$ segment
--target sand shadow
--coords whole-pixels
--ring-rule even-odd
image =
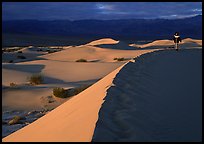
[[[23,72],[34,73],[40,73],[42,70],[43,69],[45,68],[45,65],[37,64],[28,65],[22,64],[18,65],[20,64],[11,63],[13,64],[10,64],[2,65],[2,68],[10,70],[14,70]]]
[[[120,42],[116,44],[107,44],[97,45],[97,47],[109,49],[125,50],[140,50],[140,48],[130,46],[127,44],[123,42]]]

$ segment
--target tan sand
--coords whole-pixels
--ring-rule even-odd
[[[130,44],[130,46],[144,48],[166,48],[173,47],[174,45],[174,44],[173,40],[157,40],[150,43],[144,44]],[[184,48],[201,47],[202,45],[202,40],[199,40],[188,38],[184,39],[182,39],[182,41],[179,45],[179,47]]]
[[[103,99],[106,95],[106,91],[112,84],[113,79],[120,70],[126,63],[121,66],[90,87],[81,93],[76,96],[72,98],[49,113],[31,124],[4,138],[3,141],[59,141],[63,142],[64,141],[91,141],[93,134],[96,122],[98,118],[98,113],[102,104],[104,101]],[[139,53],[135,56],[138,56],[143,53]],[[153,50],[145,51],[146,52],[150,52]],[[36,130],[38,131],[36,134]]]
[[[137,59],[135,63],[129,63],[125,66],[123,68],[116,77],[113,82],[114,86],[109,89],[105,98],[105,101],[99,113],[99,118],[97,122],[93,138],[93,142],[202,142],[202,49],[195,49],[184,49],[179,51],[171,50],[160,51],[142,55],[142,56]]]
[[[69,142],[74,141],[91,141],[96,122],[98,117],[98,113],[101,106],[104,100],[102,99],[106,96],[106,91],[111,84],[112,81],[115,76],[120,70],[124,65],[118,68],[92,86],[63,104],[58,107],[51,112],[29,125],[8,136],[3,139],[3,141],[16,141],[14,142],[21,141],[47,141],[51,142],[58,141],[64,142],[69,141]]]
[[[67,49],[62,51],[41,56],[35,58],[41,58],[46,60],[35,60],[29,61],[10,64],[3,63],[2,68],[2,81],[3,87],[9,87],[11,82],[17,84],[19,88],[16,89],[14,88],[3,90],[3,107],[8,107],[18,109],[27,109],[42,108],[45,104],[42,103],[41,98],[44,97],[50,96],[54,87],[58,87],[69,88],[78,86],[83,83],[84,84],[90,84],[95,82],[123,64],[125,62],[117,62],[114,58],[118,58],[122,57],[127,58],[126,62],[130,59],[136,56],[149,51],[149,50],[132,51],[124,50],[120,50],[106,49],[90,46],[83,45],[76,47],[70,47]],[[30,87],[24,85],[28,83],[28,77],[37,73],[43,74],[44,79],[44,83],[38,86]],[[30,47],[22,49],[24,54],[32,54],[32,50],[34,50],[37,48]],[[76,60],[82,58],[84,58],[91,62],[81,63],[83,62],[75,62]],[[21,99],[25,99],[29,102],[26,103]],[[15,96],[19,98],[19,100],[15,100]],[[33,94],[37,93],[37,95]]]
[[[38,72],[42,72],[47,75],[47,83],[50,84],[59,83],[57,84],[62,84],[62,82],[73,82],[91,80],[99,78],[105,77],[93,85],[83,92],[72,98],[55,109],[54,110],[31,124],[4,138],[3,141],[71,141],[91,141],[95,127],[96,122],[98,118],[98,113],[104,100],[103,99],[106,95],[106,91],[112,84],[113,79],[125,64],[123,63],[103,63],[106,62],[115,62],[112,58],[119,57],[132,58],[148,52],[151,52],[158,49],[144,50],[119,50],[107,49],[99,48],[94,46],[82,45],[83,46],[71,47],[67,48],[66,50],[46,55],[40,57],[46,60],[42,60],[20,63],[23,65],[29,65],[33,66],[38,65]],[[74,61],[81,58],[85,58],[89,61],[96,61],[98,62],[84,63],[75,63]],[[26,70],[21,72],[33,73],[32,69]],[[166,40],[161,43],[157,44],[166,44]],[[98,41],[95,45],[101,44]],[[5,79],[4,83],[8,84]],[[108,74],[106,77],[105,74]],[[151,44],[148,46],[152,46]],[[115,64],[114,66],[111,64]],[[118,68],[115,70],[113,69]],[[32,72],[28,71],[31,70]],[[111,72],[110,74],[107,73]],[[39,66],[40,65],[44,67]]]
[[[93,46],[105,44],[116,44],[120,41],[113,40],[115,39],[108,38],[105,38],[97,40],[91,42],[85,45],[92,45]]]
[[[117,62],[113,59],[115,58],[119,58],[123,57],[129,59],[133,58],[134,57],[139,54],[145,53],[150,50],[121,50],[111,49],[101,48],[93,46],[81,45],[83,46],[72,47],[63,51],[58,52],[42,56],[39,57],[50,60],[65,61],[73,61],[73,62],[79,59],[85,59],[88,61],[109,62]]]
[[[3,90],[3,107],[9,107],[17,109],[34,109],[38,108],[39,109],[43,107],[43,103],[42,103],[40,98],[52,95],[52,91],[54,87],[58,87],[69,88],[77,86],[81,83],[88,84],[95,82],[109,73],[120,66],[123,63],[87,63],[65,62],[45,60],[37,60],[33,61],[23,62],[15,64],[3,64],[2,75],[2,83],[4,87],[8,87],[8,89]],[[35,73],[39,73],[43,75],[44,79],[44,83],[38,86],[25,86],[28,82],[28,77],[32,76]],[[10,88],[10,83],[14,83],[18,85],[18,88]],[[18,97],[18,99],[15,98]]]

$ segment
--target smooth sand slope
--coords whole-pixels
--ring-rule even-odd
[[[22,109],[26,110],[41,109],[48,105],[52,105],[55,103],[49,104],[43,102],[41,98],[46,99],[51,95],[54,87],[58,87],[69,88],[75,87],[86,84],[91,84],[97,81],[123,64],[132,58],[136,56],[150,51],[148,50],[136,50],[132,51],[126,50],[121,50],[105,49],[93,46],[82,45],[73,47],[72,46],[66,47],[66,49],[61,51],[49,54],[44,54],[38,51],[41,48],[31,47],[27,47],[20,50],[24,53],[19,53],[15,52],[9,54],[14,55],[24,55],[28,58],[34,58],[28,62],[25,58],[25,62],[11,63],[2,63],[2,72],[3,98],[2,96],[3,104],[3,109]],[[39,74],[43,74],[44,80],[43,84],[36,86],[28,86],[28,78],[34,74]],[[110,44],[115,41],[111,39],[102,39],[100,43],[97,44]],[[85,63],[75,62],[75,61],[82,58],[86,59],[89,61]],[[127,60],[121,62],[117,62],[114,58],[120,58],[123,57]],[[18,85],[17,88],[11,88],[9,84],[14,83]],[[54,106],[47,106],[51,108]],[[41,53],[41,56],[37,55]],[[61,102],[56,104],[59,105]],[[4,55],[6,58],[6,53]],[[23,101],[26,100],[26,103]]]
[[[106,94],[106,90],[110,86],[112,81],[115,76],[123,66],[121,66],[115,70],[95,84],[70,100],[61,105],[48,114],[29,125],[8,136],[3,139],[3,141],[44,141],[51,142],[58,141],[62,142],[71,141],[91,141],[96,122],[98,117],[98,113],[104,98]]]
[[[58,52],[46,55],[40,56],[38,57],[43,59],[52,60],[63,61],[74,62],[79,59],[85,59],[90,62],[117,62],[113,59],[115,58],[119,58],[123,57],[123,58],[127,59],[127,61],[139,54],[142,54],[147,52],[150,50],[121,50],[115,49],[101,48],[94,46],[84,45],[80,45],[82,46],[72,47],[71,47],[65,50]]]
[[[69,88],[84,84],[98,82],[96,83],[85,91],[78,95],[73,97],[63,104],[48,114],[33,123],[3,139],[5,141],[91,141],[93,134],[96,122],[98,118],[98,113],[108,88],[112,84],[112,80],[122,67],[123,64],[132,58],[151,51],[158,50],[158,47],[153,49],[131,50],[119,50],[113,49],[101,48],[94,45],[108,44],[116,44],[120,42],[110,39],[103,39],[103,41],[96,42],[91,45],[71,46],[65,50],[41,56],[37,56],[36,60],[11,64],[2,64],[3,70],[2,76],[3,78],[3,106],[13,106],[17,108],[21,107],[26,109],[31,108],[37,109],[42,106],[39,98],[51,95],[53,87],[59,86],[60,87]],[[42,73],[45,79],[44,83],[38,86],[26,86],[27,77],[32,75],[34,73]],[[17,83],[20,87],[16,89],[7,89],[7,88],[11,82]],[[116,57],[123,57],[127,60],[123,62],[117,62],[113,59]],[[88,63],[77,63],[76,60],[82,58],[87,59]],[[112,72],[111,74],[102,79],[101,78],[108,74],[108,73]]]
[[[177,52],[173,50],[160,51],[142,55],[141,57],[137,58],[135,63],[128,63],[120,72],[113,81],[114,86],[110,87],[107,92],[107,95],[99,113],[99,119],[97,122],[93,138],[93,142],[102,141],[111,141],[115,142],[128,141],[157,142],[164,141],[168,142],[173,141],[183,141],[188,142],[193,141],[202,142],[202,49],[187,49]]]
[[[30,110],[35,109],[41,109],[44,105],[40,98],[52,95],[52,91],[54,87],[58,87],[69,88],[74,87],[85,84],[92,84],[112,71],[122,65],[122,63],[83,63],[69,62],[65,62],[46,60],[34,60],[36,61],[31,61],[18,63],[14,64],[2,64],[2,81],[3,87],[7,87],[7,89],[4,89],[2,93],[3,95],[2,99],[3,101],[3,108],[22,109]],[[27,86],[28,81],[28,77],[38,73],[42,74],[44,78],[43,84],[36,86]],[[9,88],[10,83],[13,83],[17,84],[19,88]],[[15,98],[18,97],[18,99]]]
[[[105,38],[101,39],[95,40],[85,45],[98,46],[96,45],[109,44],[116,44],[120,41],[113,40],[115,39],[108,38]]]
[[[126,63],[121,66],[109,74],[99,81],[83,92],[74,97],[58,107],[51,112],[31,124],[8,136],[3,139],[3,141],[91,141],[93,134],[96,122],[98,118],[98,113],[102,104],[104,100],[103,99],[106,95],[106,90],[110,87],[115,76]],[[142,53],[138,53],[134,56],[138,56]],[[145,52],[151,52],[151,50]],[[36,134],[36,130],[38,131]]]

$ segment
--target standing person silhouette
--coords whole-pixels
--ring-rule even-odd
[[[175,46],[176,51],[178,51],[178,43],[181,42],[181,39],[178,32],[175,32],[173,40],[174,40]]]

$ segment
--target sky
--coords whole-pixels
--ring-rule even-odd
[[[19,20],[26,19],[49,20],[72,20],[95,19],[103,20],[118,19],[138,19],[142,18],[147,19],[163,18],[168,19],[174,19],[181,18],[190,17],[202,14],[202,2],[2,2],[2,20]]]

